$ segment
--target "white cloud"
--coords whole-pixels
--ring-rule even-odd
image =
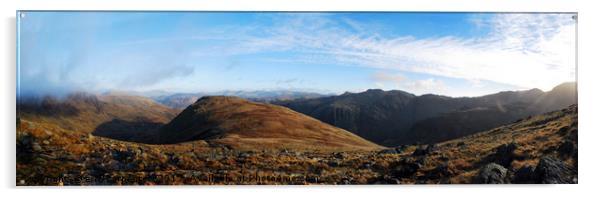
[[[447,92],[447,87],[444,83],[443,81],[431,78],[428,78],[428,79],[412,81],[405,83],[401,85],[402,88],[416,94],[422,94],[433,93],[435,92],[440,93]]]
[[[372,80],[377,82],[384,83],[391,82],[395,83],[399,83],[406,80],[406,77],[400,74],[395,74],[383,72],[375,72],[371,77]]]
[[[295,51],[312,57],[313,61],[322,63],[331,62],[339,64],[391,69],[464,79],[475,82],[485,80],[527,88],[539,88],[547,90],[560,83],[574,80],[575,60],[575,23],[569,14],[498,14],[491,18],[481,18],[473,21],[481,27],[488,26],[492,30],[488,35],[476,38],[462,38],[453,36],[419,39],[408,36],[386,37],[376,34],[354,33],[341,27],[341,22],[319,15],[289,15],[276,27],[262,30],[266,36],[253,37],[241,42],[239,48],[252,52],[271,50],[282,51]],[[361,30],[361,22],[344,19],[342,23],[353,26],[355,31]],[[301,55],[298,60],[309,61]],[[320,56],[325,59],[315,59]]]

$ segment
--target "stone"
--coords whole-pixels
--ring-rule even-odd
[[[516,156],[515,151],[518,147],[517,143],[512,142],[513,143],[505,144],[501,145],[496,148],[495,153],[494,153],[488,157],[490,157],[492,162],[499,164],[505,167],[510,167],[511,163],[517,158],[517,154]]]
[[[34,163],[37,165],[43,165],[47,164],[47,160],[46,160],[42,158],[36,158],[35,160],[34,158]]]
[[[537,177],[538,183],[549,184],[576,184],[576,171],[570,167],[560,160],[556,158],[548,156],[543,156],[540,160],[534,172]]]
[[[394,149],[385,149],[378,152],[380,154],[398,154],[398,152]]]
[[[49,160],[53,160],[56,159],[56,156],[52,154],[40,154],[39,157],[45,159]]]
[[[398,154],[402,153],[406,150],[408,146],[406,145],[400,145],[402,146],[393,147],[395,148],[390,148],[379,151],[380,154]]]
[[[507,183],[506,180],[507,175],[508,171],[507,169],[500,165],[495,163],[490,163],[480,168],[479,173],[476,178],[475,182],[481,184],[502,184]]]
[[[114,159],[121,162],[124,162],[131,158],[133,155],[134,157],[134,153],[128,150],[116,150],[111,153],[113,158]]]
[[[396,177],[402,178],[406,178],[413,177],[416,173],[416,172],[423,166],[416,162],[413,162],[409,159],[405,159],[401,160],[394,169],[393,174]]]
[[[362,166],[363,168],[368,169],[372,168],[373,164],[372,162],[365,162],[367,163],[363,163]]]
[[[561,127],[557,132],[561,135],[566,135],[570,128],[569,126],[563,126],[565,127]]]
[[[347,156],[347,154],[343,152],[336,152],[338,153],[334,153],[333,156],[338,159],[345,159]]]
[[[238,154],[238,158],[245,159],[251,157],[251,153],[249,152],[242,152]]]
[[[536,183],[537,179],[536,181],[537,177],[535,175],[535,168],[532,166],[525,166],[523,167],[518,169],[514,174],[514,176],[512,180],[512,183],[525,184],[531,184]]]
[[[431,144],[427,145],[418,146],[415,151],[414,151],[412,155],[415,156],[422,156],[427,155],[431,153],[435,150],[435,146]]]
[[[337,167],[341,166],[341,164],[342,162],[338,160],[331,160],[327,162],[327,165],[331,167]]]
[[[35,142],[33,143],[32,144],[32,150],[36,152],[42,151],[43,150],[39,143]]]
[[[576,150],[576,148],[574,144],[572,142],[568,141],[564,141],[557,149],[559,155],[564,156],[569,156],[573,155]]]
[[[425,177],[429,179],[438,179],[450,177],[453,173],[447,164],[442,164],[440,165],[439,165],[435,168],[431,170],[426,173]]]

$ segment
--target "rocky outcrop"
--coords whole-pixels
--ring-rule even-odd
[[[478,175],[475,179],[475,183],[484,184],[501,184],[508,183],[507,180],[507,176],[508,170],[502,166],[498,164],[494,163],[489,163],[481,168]]]
[[[536,177],[536,182],[546,184],[577,184],[576,174],[575,170],[570,167],[560,160],[556,158],[548,156],[544,156],[546,157],[541,158],[534,172]]]

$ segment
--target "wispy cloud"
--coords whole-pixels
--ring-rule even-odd
[[[340,27],[343,23],[352,25],[355,31],[362,31],[361,22],[345,19],[341,21],[326,17],[306,14],[284,17],[285,25],[264,29],[266,35],[245,40],[237,47],[251,51],[294,51],[315,59],[315,54],[323,54],[324,59],[316,59],[317,62],[332,62],[343,65],[347,65],[400,70],[440,76],[464,79],[472,81],[485,80],[527,88],[549,89],[562,82],[574,80],[575,61],[575,22],[570,14],[498,14],[494,16],[473,21],[478,25],[490,28],[491,32],[485,36],[473,38],[465,38],[450,36],[419,39],[409,36],[383,36],[376,34],[355,33]],[[303,60],[304,56],[298,56],[299,60]]]
[[[373,23],[368,20],[355,20],[344,14],[302,13],[272,13],[268,14],[255,14],[250,21],[238,23],[199,24],[193,14],[182,17],[166,18],[170,23],[177,22],[185,25],[164,28],[165,23],[153,19],[166,16],[144,15],[126,16],[119,14],[95,14],[84,17],[68,14],[27,16],[22,27],[21,43],[22,57],[22,90],[38,91],[42,88],[52,92],[82,87],[87,90],[120,89],[146,90],[154,88],[186,87],[185,90],[196,91],[203,84],[205,88],[223,85],[215,82],[227,76],[246,78],[230,85],[232,89],[241,85],[248,88],[259,87],[286,86],[306,88],[318,84],[331,91],[344,91],[379,86],[385,88],[403,89],[415,93],[441,93],[450,92],[449,79],[459,79],[475,88],[481,88],[496,83],[514,87],[549,89],[561,82],[575,80],[575,22],[570,14],[475,14],[465,19],[475,27],[490,31],[484,35],[460,37],[456,36],[414,36],[404,33],[394,34],[401,27],[386,23]],[[282,76],[278,73],[266,73],[277,66],[292,63],[299,72],[305,69],[299,66],[307,66],[319,73],[318,65],[363,67],[353,70],[355,82],[351,85],[331,84],[321,76]],[[125,24],[143,24],[149,31],[134,29],[122,30]],[[252,83],[257,77],[270,81],[269,85]],[[328,73],[334,70],[330,67],[322,69]],[[387,72],[373,72],[380,69]]]

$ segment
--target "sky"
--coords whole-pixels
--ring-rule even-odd
[[[420,95],[429,93],[451,96],[477,96],[510,90],[522,90],[536,88],[546,91],[563,82],[576,80],[576,22],[572,14],[462,13],[341,13],[253,12],[39,12],[21,12],[18,17],[18,88],[21,94],[59,94],[74,91],[102,92],[119,90],[140,92],[159,91],[186,93],[232,90],[288,90],[335,94],[364,91],[368,89],[401,90]]]

